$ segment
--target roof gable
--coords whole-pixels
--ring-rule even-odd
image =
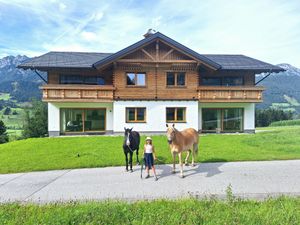
[[[221,68],[221,66],[217,63],[202,55],[196,52],[168,37],[164,35],[159,32],[153,34],[148,37],[141,40],[107,57],[102,59],[95,63],[94,64],[95,68],[99,68],[106,65],[111,63],[118,59],[119,59],[129,54],[146,45],[150,44],[155,41],[158,40],[181,51],[189,56],[190,56],[200,61],[201,61],[210,67],[216,70]]]

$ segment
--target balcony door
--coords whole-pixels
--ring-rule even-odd
[[[216,132],[218,128],[221,132],[239,132],[243,130],[243,117],[244,117],[242,108],[226,108],[220,109],[208,108],[204,108],[206,109],[202,109],[202,130],[206,132]]]
[[[105,131],[106,117],[106,109],[78,109],[68,108],[64,108],[60,110],[60,122],[61,132],[64,133],[97,132],[100,132]]]

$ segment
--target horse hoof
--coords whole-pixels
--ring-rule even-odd
[[[192,164],[192,167],[195,167],[196,165],[197,164]]]
[[[130,172],[131,173],[134,171],[131,169]]]
[[[185,166],[189,166],[189,163],[185,163]]]
[[[172,171],[172,174],[175,174],[176,172],[177,171]]]
[[[184,177],[183,173],[182,175],[180,175],[181,178],[185,178]]]

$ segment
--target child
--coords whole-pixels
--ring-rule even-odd
[[[146,179],[150,177],[149,173],[149,169],[153,168],[152,169],[153,173],[155,177],[155,181],[159,180],[158,179],[156,175],[156,173],[154,163],[154,158],[156,161],[156,157],[154,147],[152,144],[152,140],[151,137],[147,137],[146,140],[146,142],[144,146],[144,155],[146,168],[147,174]]]

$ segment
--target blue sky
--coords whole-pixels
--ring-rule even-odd
[[[31,56],[37,56],[50,51],[79,51],[102,52],[115,52],[143,38],[142,35],[150,28],[157,30],[200,53],[244,54],[274,64],[285,62],[300,67],[300,0],[294,0],[246,0],[240,1],[230,0],[211,0],[185,1],[167,0],[157,1],[153,0],[145,1],[95,1],[91,0],[83,1],[68,0],[64,1],[52,0],[45,1],[31,0],[20,1],[16,0],[0,0],[0,56],[24,54]]]

